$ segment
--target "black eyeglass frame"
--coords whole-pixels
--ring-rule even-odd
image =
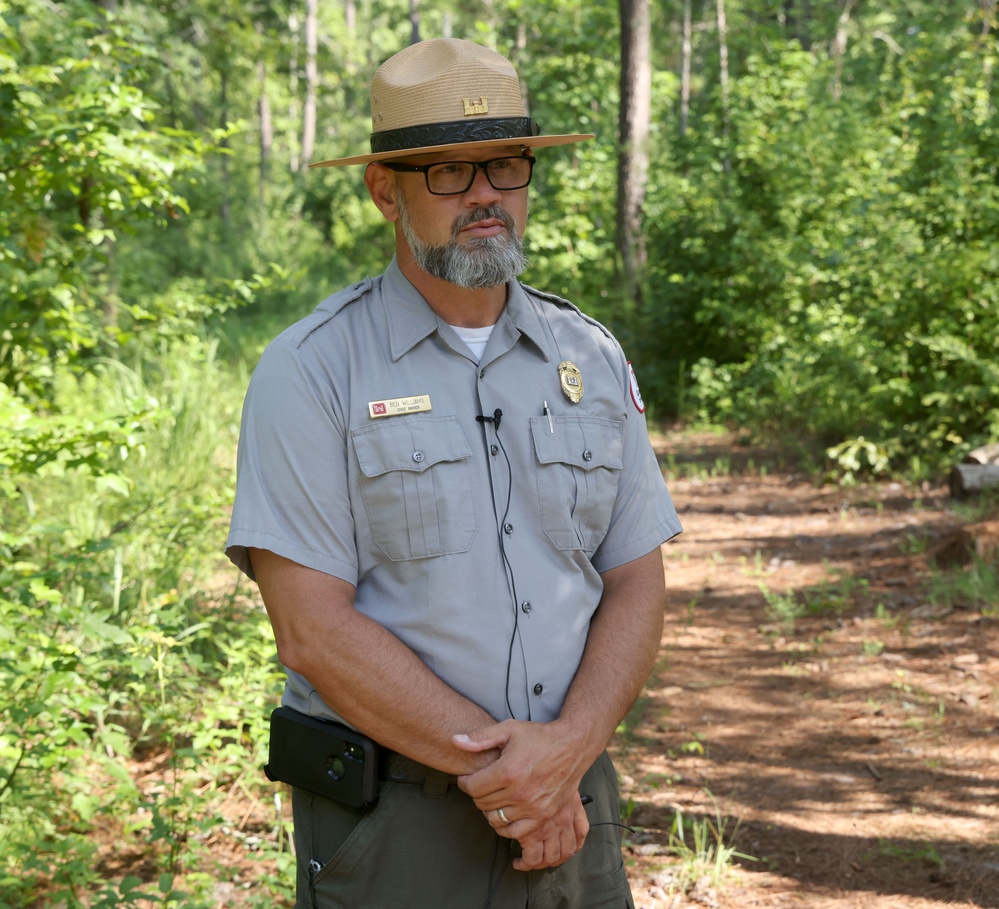
[[[531,183],[536,157],[529,155],[508,155],[481,161],[445,161],[422,165],[417,165],[388,161],[377,162],[396,172],[411,173],[423,173],[428,192],[434,195],[445,196],[462,194],[469,191],[474,183],[479,169],[483,170],[490,185],[498,191],[513,191],[527,187]],[[464,189],[444,193],[431,190],[429,175],[430,170],[436,167],[453,164],[467,164],[472,166],[471,176],[468,183]],[[526,182],[514,187],[498,187],[493,183],[488,166],[492,163],[503,160],[523,160],[529,162],[529,170]]]

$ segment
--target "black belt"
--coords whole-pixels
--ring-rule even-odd
[[[397,752],[389,751],[384,756],[383,772],[379,776],[385,781],[419,784],[423,786],[423,796],[431,798],[444,798],[450,786],[457,785],[457,776],[446,773],[413,760]]]

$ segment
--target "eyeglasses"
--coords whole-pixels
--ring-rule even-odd
[[[451,161],[425,165],[415,165],[384,161],[379,163],[396,172],[419,172],[424,174],[428,191],[436,195],[451,195],[466,193],[473,185],[478,169],[483,170],[490,184],[494,189],[503,191],[520,189],[529,185],[536,159],[531,155],[495,158],[480,162],[464,161]]]

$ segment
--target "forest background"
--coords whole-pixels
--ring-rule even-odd
[[[549,132],[593,131],[595,141],[543,152],[532,188],[528,283],[570,298],[616,331],[637,367],[652,422],[730,426],[799,449],[818,474],[844,482],[874,473],[933,479],[969,450],[999,437],[999,154],[996,101],[997,15],[995,0],[622,0],[618,5],[577,0],[312,0],[139,2],[135,0],[0,0],[0,906],[215,906],[225,871],[212,865],[209,841],[228,835],[261,854],[260,872],[239,884],[244,905],[276,906],[288,897],[288,814],[276,803],[271,824],[251,835],[226,813],[234,793],[271,800],[261,777],[266,719],[282,684],[266,619],[221,564],[241,395],[265,340],[341,286],[382,270],[393,245],[390,232],[366,197],[359,168],[307,170],[307,162],[367,150],[369,80],[377,64],[415,38],[468,37],[508,55],[522,72],[531,113]],[[156,786],[141,782],[140,768],[159,767]]]

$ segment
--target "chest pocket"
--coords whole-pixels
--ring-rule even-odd
[[[591,554],[606,535],[616,497],[622,466],[623,422],[584,416],[558,416],[550,428],[547,417],[532,418],[531,425],[537,462],[537,480],[543,530],[556,548],[563,550],[581,550]]]
[[[477,530],[472,498],[469,462],[472,452],[456,417],[422,418],[395,418],[351,431],[351,437],[360,470],[361,492],[372,536],[379,547],[394,562],[468,551]]]

